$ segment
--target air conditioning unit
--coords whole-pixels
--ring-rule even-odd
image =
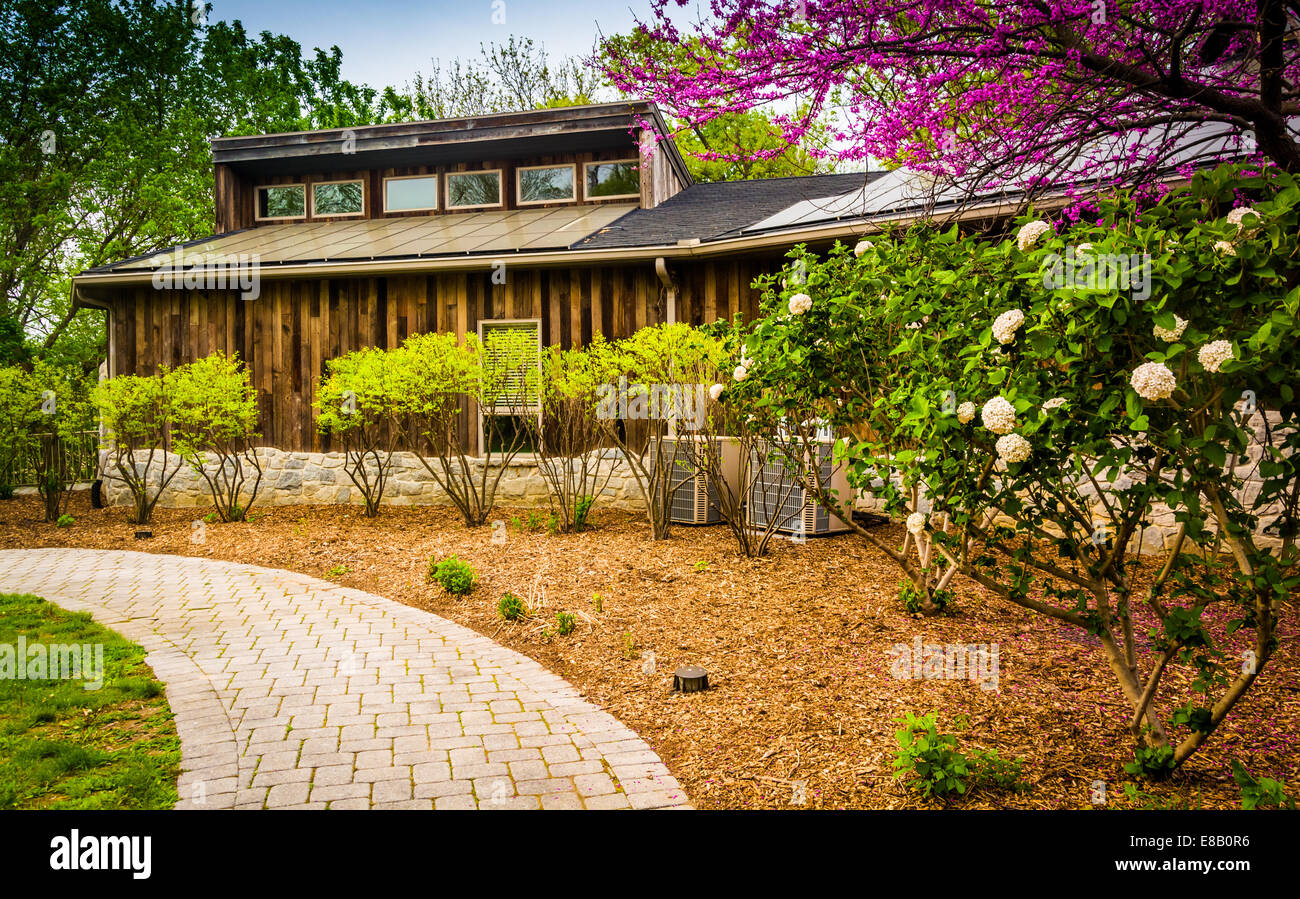
[[[822,482],[838,495],[848,500],[851,496],[847,473],[843,465],[835,466],[832,455],[834,439],[823,436],[807,447],[809,456],[799,470],[809,472],[806,481],[799,482],[799,474],[789,468],[781,451],[772,447],[755,448],[751,462],[751,478],[747,493],[747,517],[751,526],[766,529],[770,522],[775,522],[775,530],[785,533],[812,536],[828,535],[849,530],[848,524],[814,500],[812,466],[818,466]]]
[[[697,525],[719,524],[723,521],[715,488],[706,472],[696,466],[697,459],[708,458],[704,444],[709,438],[681,436],[664,438],[664,453],[671,458],[676,453],[675,462],[669,478],[669,488],[671,492],[670,519],[673,523]],[[733,438],[714,438],[718,442],[717,452],[725,482],[740,496],[740,442]]]

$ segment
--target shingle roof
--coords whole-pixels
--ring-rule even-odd
[[[663,245],[693,239],[705,242],[739,233],[741,229],[799,203],[841,195],[863,187],[866,182],[882,176],[884,172],[819,175],[740,181],[698,183],[683,190],[658,206],[650,209],[637,209],[572,245],[572,249],[591,249]]]

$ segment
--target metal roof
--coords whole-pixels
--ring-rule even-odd
[[[504,210],[349,221],[272,224],[226,234],[92,269],[88,273],[150,271],[162,265],[190,267],[235,256],[256,254],[262,266],[324,262],[513,253],[567,248],[585,236],[604,227],[637,208],[634,204],[604,204],[536,209]],[[178,249],[185,262],[178,263]]]

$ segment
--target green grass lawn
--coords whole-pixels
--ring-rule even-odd
[[[177,801],[176,782],[179,771],[180,745],[163,688],[144,661],[146,650],[94,622],[88,614],[66,611],[33,595],[0,595],[0,646],[18,647],[21,636],[28,644],[103,644],[103,688],[88,691],[80,679],[23,680],[0,675],[0,808],[103,809],[142,809],[169,808]]]

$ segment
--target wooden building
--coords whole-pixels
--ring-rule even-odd
[[[220,351],[239,354],[249,367],[261,403],[263,443],[284,450],[327,451],[313,421],[313,388],[328,359],[365,346],[393,347],[412,334],[436,330],[465,335],[503,324],[535,328],[541,345],[581,346],[597,334],[618,339],[645,325],[676,321],[696,323],[756,314],[758,299],[752,278],[777,267],[794,244],[821,246],[862,233],[870,220],[863,208],[874,174],[829,175],[695,185],[653,104],[628,102],[419,123],[213,140],[216,218],[214,236],[177,248],[88,270],[74,280],[74,301],[108,312],[110,375],[151,372]]]

